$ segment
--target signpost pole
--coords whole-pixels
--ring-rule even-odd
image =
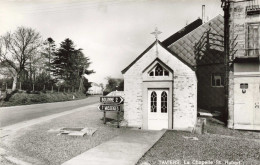
[[[123,104],[124,99],[120,96],[102,96],[104,97],[100,97],[100,102],[104,104],[99,105],[98,109],[102,111],[104,111],[104,116],[103,121],[105,125],[106,123],[106,111],[117,111],[117,128],[121,127],[120,126],[119,122],[120,118],[120,110],[122,106],[120,105]]]
[[[119,114],[120,112],[118,110],[117,115],[117,128],[119,128]]]
[[[106,111],[104,109],[104,116],[103,121],[104,119],[104,124],[106,124]]]

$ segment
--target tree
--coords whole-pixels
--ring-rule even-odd
[[[68,38],[67,38],[60,44],[60,48],[57,49],[57,52],[54,53],[54,58],[52,64],[51,62],[52,67],[52,71],[57,80],[64,80],[64,85],[69,86],[74,88],[78,88],[78,86],[81,91],[83,87],[83,86],[87,86],[83,85],[84,81],[84,77],[82,77],[86,74],[88,75],[94,73],[94,71],[92,70],[88,70],[88,68],[91,63],[89,62],[89,58],[84,56],[82,49],[76,49],[74,44],[73,41]]]
[[[21,73],[26,70],[26,67],[31,66],[34,61],[33,60],[38,51],[38,50],[41,46],[42,43],[40,34],[33,29],[31,28],[22,27],[18,27],[16,31],[14,33],[8,32],[3,36],[1,36],[0,41],[0,62],[5,64],[5,67],[9,70],[13,80],[12,90],[15,90],[18,79]]]
[[[51,62],[53,59],[54,54],[56,50],[56,45],[54,40],[50,37],[46,39],[43,44],[44,45],[42,53],[43,58],[47,59],[46,60],[44,64],[45,64],[46,67],[47,65],[47,70],[49,74],[50,77],[51,66]]]
[[[54,58],[52,63],[52,70],[54,77],[55,75],[57,79],[61,79],[65,80],[69,79],[69,71],[72,65],[71,64],[73,59],[72,58],[76,51],[75,48],[74,44],[71,39],[66,38],[62,43],[61,41],[60,48],[56,50],[58,51],[54,53]]]

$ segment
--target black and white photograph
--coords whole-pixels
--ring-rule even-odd
[[[0,165],[6,165],[260,165],[260,0],[0,0]]]

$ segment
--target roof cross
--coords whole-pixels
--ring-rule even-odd
[[[158,28],[156,27],[154,32],[150,33],[153,34],[155,36],[156,40],[158,39],[158,35],[162,33],[163,32],[158,31]]]

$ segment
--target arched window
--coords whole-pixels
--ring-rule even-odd
[[[157,65],[155,69],[155,76],[163,76],[163,70],[162,66],[158,65]]]
[[[156,112],[157,110],[157,95],[155,91],[154,90],[151,94],[151,104],[150,102],[151,108],[151,112]]]
[[[157,64],[156,67],[155,67],[149,72],[149,76],[169,76],[169,71],[164,68],[159,64]]]
[[[167,113],[167,94],[164,90],[161,95],[161,113]]]

